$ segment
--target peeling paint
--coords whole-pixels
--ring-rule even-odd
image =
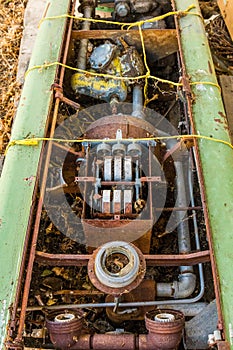
[[[213,74],[213,72],[211,64],[209,60],[208,61],[208,65],[210,74]]]
[[[36,178],[36,177],[32,175],[29,177],[27,177],[23,179],[23,180],[27,182],[30,187]]]
[[[7,316],[6,318],[7,312],[7,300],[5,299],[1,301],[0,319],[0,348],[3,349],[5,338],[5,330],[7,322]]]

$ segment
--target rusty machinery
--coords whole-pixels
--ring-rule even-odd
[[[88,303],[87,301],[46,307],[40,299],[40,307],[25,308],[25,313],[47,310],[46,325],[53,347],[61,349],[177,349],[185,328],[187,336],[187,348],[206,348],[209,333],[212,342],[221,341],[221,335],[216,325],[217,315],[215,303],[208,305],[202,301],[204,290],[203,263],[209,261],[209,253],[201,247],[196,211],[202,209],[196,205],[193,189],[192,175],[194,160],[190,147],[172,137],[176,132],[165,118],[153,111],[152,116],[144,106],[144,94],[146,66],[143,57],[142,47],[135,46],[120,36],[92,39],[87,36],[78,40],[78,49],[71,56],[80,72],[72,74],[71,81],[72,93],[82,105],[82,98],[91,105],[105,101],[109,105],[99,104],[101,112],[93,110],[94,121],[89,123],[79,141],[77,150],[70,151],[72,160],[65,154],[59,173],[60,182],[51,185],[51,178],[47,195],[52,193],[51,187],[76,194],[80,202],[71,204],[80,206],[79,215],[83,241],[86,246],[86,253],[57,255],[37,250],[35,257],[36,262],[42,265],[87,267],[88,280],[94,289],[86,293],[101,295],[101,301]],[[145,31],[151,29],[163,29],[167,26],[164,20],[153,22],[148,20],[170,8],[170,1],[125,1],[118,0],[114,2],[104,1],[102,5],[109,2],[112,13],[111,21],[147,21],[141,26]],[[104,309],[105,318],[114,325],[114,330],[105,333],[88,331],[86,315],[89,308]],[[169,233],[174,237],[174,250],[157,255],[152,243],[156,241],[157,223],[161,213],[166,213],[162,220],[166,221],[163,241],[169,240]],[[192,318],[202,326],[205,332],[196,340],[195,322],[185,327],[185,315],[196,316],[201,309],[204,320],[212,314],[213,318],[208,327],[200,318]],[[83,0],[78,10],[85,18],[100,19],[95,14],[96,2]],[[182,117],[175,115],[178,126],[188,129],[184,96],[178,91]],[[144,322],[144,335],[124,330],[125,322]],[[156,266],[177,266],[176,272],[169,281],[164,270],[156,280]],[[9,343],[9,348],[21,347],[23,315],[20,319],[21,327],[15,341]],[[92,21],[83,21],[79,32],[91,33]],[[79,105],[63,97],[58,86],[55,95],[73,107]],[[131,102],[129,109],[123,102]],[[77,138],[75,127],[72,135]],[[78,118],[83,115],[81,109]],[[69,180],[70,167],[72,175]]]

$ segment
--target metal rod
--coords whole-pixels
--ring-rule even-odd
[[[204,263],[210,261],[210,253],[207,249],[206,251],[200,251],[182,255],[178,254],[162,255],[152,255],[154,254],[147,255],[143,254],[146,260],[147,266],[179,266],[183,264],[191,265],[195,265],[200,262]],[[81,267],[83,266],[87,266],[88,262],[92,255],[84,254],[51,254],[38,251],[36,253],[36,262],[44,265],[57,266],[77,266]]]
[[[143,112],[143,98],[142,87],[138,84],[134,86],[133,91],[133,110],[132,115],[139,118],[144,119],[145,119],[145,116]]]
[[[36,253],[36,248],[39,229],[41,213],[42,211],[44,194],[46,189],[46,180],[48,172],[50,156],[52,149],[52,143],[49,143],[45,163],[43,176],[40,188],[40,194],[38,204],[36,217],[32,239],[30,252],[29,259],[27,266],[27,270],[24,287],[23,295],[22,300],[21,311],[19,321],[19,328],[18,326],[16,341],[19,342],[22,340],[22,336],[24,327],[24,324],[28,299],[30,289],[30,285],[32,274],[33,265]],[[50,133],[50,137],[52,137],[54,133],[56,127],[56,123],[58,112],[60,99],[56,98],[51,127]],[[65,63],[67,58],[68,48],[67,50],[68,42],[65,49],[65,54],[63,58],[63,63]],[[71,35],[71,30],[73,21],[71,18],[69,25],[69,32]],[[65,76],[62,72],[62,78]],[[74,5],[73,10],[74,12]],[[62,81],[59,82],[62,83]]]
[[[199,232],[198,227],[196,214],[195,210],[192,210],[192,214],[194,229],[195,239],[196,249],[199,250],[201,249],[200,243]],[[192,182],[192,173],[191,162],[191,158],[190,156],[189,163],[188,182],[190,198],[191,205],[194,207],[195,206],[195,202],[194,198]],[[205,287],[204,278],[203,266],[200,262],[200,264],[198,264],[199,273],[200,285],[200,292],[199,294],[203,296]]]
[[[178,223],[177,231],[178,233],[178,244],[179,252],[180,254],[189,253],[191,250],[191,246],[189,229],[188,225],[187,212],[183,213],[181,211],[177,211],[176,214],[176,219]],[[179,204],[182,207],[186,205],[187,201],[185,187],[184,169],[183,165],[181,161],[175,161],[174,164],[176,171],[176,181],[177,195],[177,199],[176,201],[179,207]],[[188,268],[185,266],[181,266],[180,269],[181,273],[186,271],[193,272],[193,269]]]
[[[157,300],[153,301],[137,302],[119,303],[118,306],[119,308],[123,307],[127,308],[132,307],[140,307],[155,306],[164,305],[171,304],[169,305],[187,304],[191,304],[196,302],[199,301],[202,296],[200,292],[196,297],[187,299],[167,300]],[[51,310],[74,309],[79,308],[77,309],[84,308],[105,308],[109,307],[114,308],[116,304],[115,302],[108,302],[104,303],[97,303],[75,304],[71,304],[55,305],[43,307],[44,306],[27,307],[27,309],[26,310],[30,312],[33,311]],[[18,308],[17,311],[21,311],[21,308]]]
[[[77,60],[78,64],[77,63],[77,68],[84,70],[86,70],[87,58],[87,49],[89,40],[87,39],[81,39],[79,48]],[[86,18],[91,18],[92,16],[93,8],[94,7],[89,5],[85,5],[83,11],[83,17]],[[87,21],[83,21],[82,26],[82,30],[90,30],[91,24],[91,22]]]

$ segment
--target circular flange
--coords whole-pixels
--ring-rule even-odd
[[[175,320],[175,316],[173,314],[169,313],[168,313],[162,312],[164,313],[160,313],[156,315],[155,314],[154,320],[160,322],[174,322]]]
[[[65,322],[69,322],[75,319],[75,315],[72,313],[63,313],[56,315],[54,319],[55,322],[63,323]]]
[[[140,284],[144,277],[146,270],[146,264],[145,259],[141,251],[136,247],[133,244],[121,241],[117,241],[113,242],[109,242],[100,247],[94,251],[89,261],[88,266],[88,274],[91,281],[94,286],[105,293],[117,296],[127,293],[136,288]],[[121,273],[115,273],[109,272],[105,264],[108,257],[112,254],[116,254],[116,253],[124,255],[128,260],[127,264],[122,268]]]
[[[98,46],[94,48],[89,60],[90,62],[91,68],[97,70],[101,70],[107,67],[111,62],[114,56],[116,49],[116,45],[111,44],[110,42],[105,42],[107,43]]]

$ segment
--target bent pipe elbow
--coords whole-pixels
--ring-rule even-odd
[[[185,298],[189,297],[194,291],[196,287],[196,278],[195,274],[188,272],[187,273],[181,274],[179,276],[179,281],[175,281],[174,284],[174,290],[175,290],[174,294],[174,298],[178,299]]]
[[[174,281],[171,283],[158,283],[157,286],[157,296],[160,297],[172,297],[175,299],[184,299],[192,295],[196,287],[196,276],[192,272],[188,272],[179,275],[179,279],[178,281]]]

